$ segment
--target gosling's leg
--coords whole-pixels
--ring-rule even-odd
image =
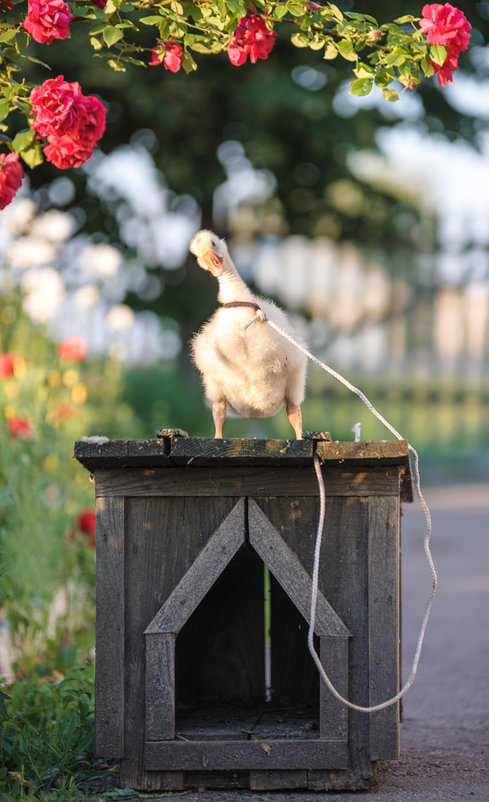
[[[302,417],[300,405],[287,405],[286,410],[288,419],[294,430],[298,440],[304,439],[302,437]]]
[[[222,430],[223,424],[226,418],[227,408],[226,401],[223,400],[219,401],[214,401],[212,404],[212,414],[215,426],[215,438],[221,439],[223,435],[222,434]]]

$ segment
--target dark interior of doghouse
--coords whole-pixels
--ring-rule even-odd
[[[266,578],[263,562],[250,545],[244,545],[230,562],[186,623],[177,638],[175,675],[176,689],[176,736],[200,739],[284,737],[305,738],[318,737],[319,717],[319,680],[317,670],[307,648],[307,623],[274,577]]]

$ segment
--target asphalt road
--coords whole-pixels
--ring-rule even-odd
[[[432,551],[439,579],[439,586],[426,636],[417,678],[404,700],[404,720],[401,726],[401,755],[399,760],[378,764],[378,787],[364,793],[354,793],[278,792],[271,794],[223,791],[159,796],[160,801],[184,799],[188,802],[317,802],[333,796],[345,802],[357,802],[364,798],[371,802],[404,802],[438,800],[489,800],[489,484],[434,488],[425,492],[433,520]],[[402,525],[403,541],[402,579],[403,599],[403,669],[405,678],[409,675],[421,621],[431,586],[431,576],[426,563],[423,547],[425,528],[424,516],[417,503],[405,505]]]

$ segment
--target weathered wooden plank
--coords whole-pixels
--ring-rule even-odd
[[[245,540],[244,499],[240,499],[214,533],[174,590],[146,629],[145,634],[160,632],[178,633],[241,546]]]
[[[126,636],[125,643],[125,755],[120,768],[121,782],[139,788],[144,776],[145,708],[145,640],[144,631],[159,609],[185,574],[205,545],[213,532],[234,506],[234,500],[216,498],[208,499],[178,498],[133,497],[125,499],[126,536],[125,557]]]
[[[146,738],[151,739],[173,739],[175,735],[175,638],[173,634],[146,634],[146,680],[145,684],[146,696]]]
[[[251,461],[263,465],[268,464],[273,465],[286,463],[288,465],[299,464],[312,459],[313,453],[313,442],[309,440],[268,440],[252,438],[241,439],[177,438],[171,442],[171,457],[176,465],[186,464],[190,458],[195,465],[207,465],[217,459],[230,465],[249,465]]]
[[[171,456],[175,460],[205,460],[207,464],[225,459],[231,462],[246,464],[274,460],[274,464],[294,464],[298,459],[307,462],[312,456],[314,446],[321,458],[328,462],[349,461],[375,465],[384,464],[409,466],[408,447],[406,440],[373,441],[365,442],[332,442],[326,439],[327,433],[307,433],[304,441],[249,438],[227,438],[221,439],[166,436],[152,440],[116,440],[99,443],[81,441],[75,442],[75,457],[84,464],[86,460],[98,460],[98,467],[105,467],[104,460],[118,458],[121,464],[125,464],[128,458],[138,458],[137,464],[144,468],[146,458]],[[85,466],[92,469],[92,464]]]
[[[369,669],[368,642],[368,498],[333,498],[326,501],[326,513],[320,567],[320,588],[327,588],[328,597],[352,635],[349,641],[349,672],[348,699],[360,705],[368,705],[368,673]],[[371,771],[369,748],[369,722],[366,713],[348,710],[348,723],[349,764],[354,776],[367,776]]]
[[[124,611],[124,498],[98,498],[96,504],[97,528],[96,549],[97,553],[96,570],[96,660],[95,691],[95,753],[97,757],[121,758],[124,753],[124,669],[125,661],[124,640],[125,636]]]
[[[233,741],[220,742],[145,741],[145,770],[160,770],[170,767],[179,770],[247,770],[279,769],[332,768],[338,769],[345,768],[347,763],[347,747],[344,741],[297,741],[291,740],[281,741],[269,739],[271,741]]]
[[[311,461],[310,466],[289,468],[285,473],[275,468],[251,467],[206,468],[202,467],[176,468],[155,468],[143,470],[128,468],[96,471],[96,496],[181,497],[192,496],[219,497],[238,497],[243,496],[266,497],[271,496],[318,497],[318,486]],[[388,466],[383,469],[371,469],[367,471],[346,471],[339,466],[332,466],[324,471],[325,488],[327,496],[344,496],[399,495],[398,468]]]
[[[250,499],[248,513],[249,539],[251,544],[290,598],[303,617],[308,621],[310,617],[311,579],[298,560],[296,556],[287,546],[276,530],[253,499]],[[349,632],[335,611],[320,591],[317,600],[316,623],[315,630],[318,635],[328,635],[340,637],[349,637]]]
[[[369,637],[369,704],[374,705],[383,702],[397,693],[400,685],[399,581],[399,502],[395,497],[369,499],[368,581]],[[397,703],[381,711],[370,715],[370,756],[372,760],[385,759],[396,759],[399,755],[399,704]]]
[[[326,637],[322,637],[320,644],[320,659],[326,673],[336,690],[344,697],[348,699],[348,652],[349,644],[346,639]],[[348,739],[348,710],[346,706],[335,698],[322,679],[320,679],[320,737],[326,739]]]

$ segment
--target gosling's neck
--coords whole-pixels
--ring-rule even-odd
[[[228,256],[224,259],[223,268],[223,272],[218,279],[219,287],[217,298],[221,304],[237,301],[253,301],[254,297],[253,294],[239,275],[234,265]]]

